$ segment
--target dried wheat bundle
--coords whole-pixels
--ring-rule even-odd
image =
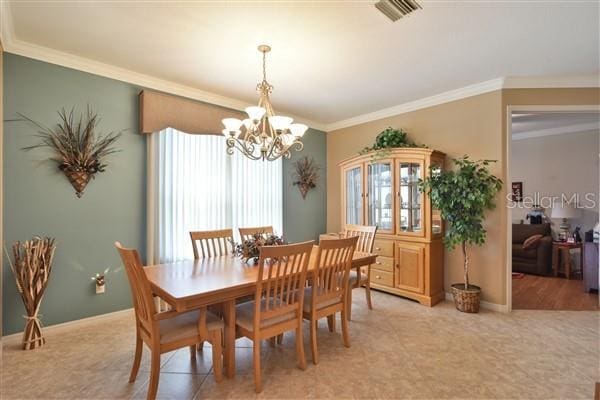
[[[22,298],[26,312],[26,323],[23,338],[23,350],[32,349],[42,346],[45,342],[41,329],[41,323],[39,317],[39,310],[42,299],[49,280],[55,248],[55,239],[35,237],[22,243],[18,241],[13,244],[12,248],[14,263],[9,264],[15,278],[17,288]]]

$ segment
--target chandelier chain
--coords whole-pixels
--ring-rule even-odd
[[[263,81],[265,82],[267,81],[266,76],[266,52],[263,52],[263,63],[262,67],[263,71]]]

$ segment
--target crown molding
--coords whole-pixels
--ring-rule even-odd
[[[22,41],[16,38],[14,34],[10,9],[7,1],[0,1],[0,22],[1,28],[0,33],[5,52],[11,53],[81,71],[129,83],[138,86],[224,107],[242,111],[251,104],[247,101],[228,97],[170,81],[161,79],[87,58],[82,57]],[[285,113],[296,121],[301,122],[312,128],[324,131],[326,124],[296,115]]]
[[[499,78],[471,85],[461,88],[445,92],[432,96],[365,114],[328,124],[326,128],[328,132],[405,113],[490,92],[505,89],[559,88],[596,88],[600,87],[600,74],[595,75],[572,76],[550,77],[511,77]]]
[[[486,81],[424,98],[362,115],[328,124],[327,131],[328,132],[372,121],[394,116],[405,113],[461,99],[502,89],[504,84],[504,78],[499,78]]]
[[[568,88],[596,88],[600,87],[600,71],[598,74],[571,76],[538,77],[510,77],[505,79],[503,89],[517,89]]]
[[[584,124],[578,124],[565,126],[561,127],[542,129],[517,133],[513,133],[512,138],[513,141],[535,138],[557,135],[573,133],[578,133],[594,131],[598,131],[600,128],[600,123],[586,123]]]

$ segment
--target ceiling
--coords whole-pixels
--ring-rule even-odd
[[[251,104],[256,102],[255,85],[260,78],[261,62],[256,46],[265,42],[273,47],[268,60],[268,78],[275,88],[272,97],[276,112],[294,114],[323,126],[358,116],[500,77],[560,76],[593,75],[599,73],[599,4],[595,2],[468,2],[420,1],[424,8],[394,23],[374,9],[374,1],[234,2],[207,1],[201,2],[149,2],[140,0],[123,2],[61,1],[5,1],[5,25],[10,17],[10,32],[14,41],[65,53]]]
[[[514,112],[512,118],[512,139],[516,140],[554,135],[595,131],[600,132],[600,113],[595,112]]]

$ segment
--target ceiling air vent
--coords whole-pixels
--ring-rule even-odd
[[[423,8],[414,0],[379,0],[375,5],[375,7],[391,20],[396,21],[401,18],[417,10]]]

